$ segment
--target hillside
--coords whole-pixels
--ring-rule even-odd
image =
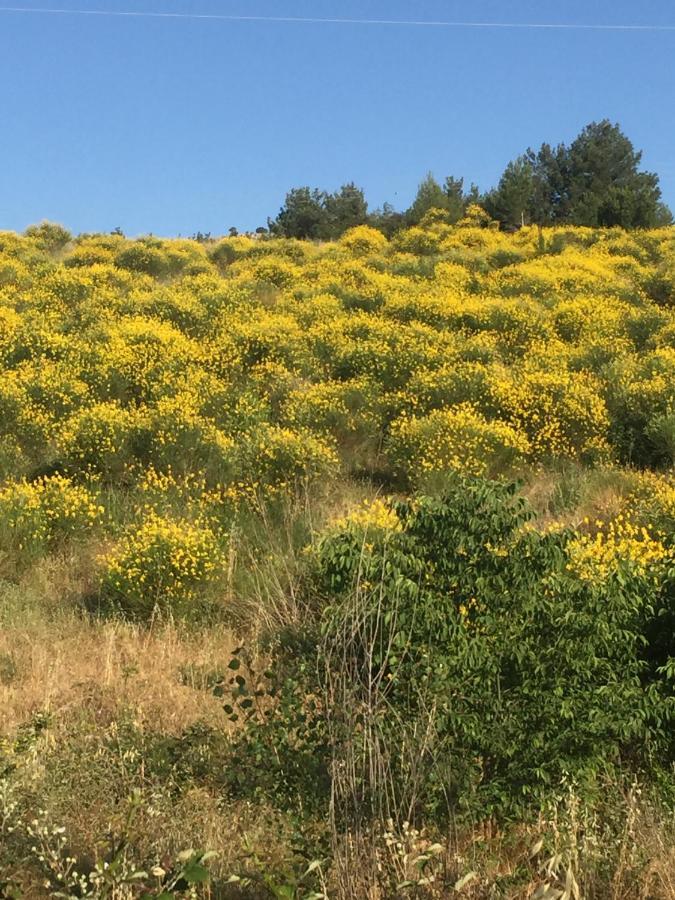
[[[675,661],[675,231],[528,227],[506,234],[476,205],[455,225],[435,210],[391,238],[365,225],[331,243],[247,236],[205,240],[80,236],[48,223],[0,238],[0,897],[523,897],[674,898],[672,681]]]

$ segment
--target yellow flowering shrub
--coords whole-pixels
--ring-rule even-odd
[[[195,614],[198,605],[217,584],[221,573],[222,552],[216,536],[206,527],[186,520],[164,518],[151,511],[139,525],[131,527],[116,547],[102,559],[100,590],[103,601],[133,618],[147,621],[156,613],[187,618]]]
[[[639,296],[639,288],[633,272],[621,272],[609,256],[592,255],[571,248],[558,255],[547,255],[528,260],[520,264],[499,269],[490,275],[487,282],[488,289],[503,296],[532,295],[544,300],[561,299],[586,294],[612,295],[629,298]]]
[[[87,267],[98,264],[108,264],[113,263],[114,258],[114,254],[112,249],[96,243],[84,243],[84,242],[75,247],[64,261],[64,265],[70,268]]]
[[[288,287],[298,279],[301,271],[298,266],[288,259],[280,256],[269,255],[258,259],[254,258],[245,260],[237,263],[232,268],[233,274],[240,276],[245,275],[256,280],[269,283],[279,288]]]
[[[444,261],[436,264],[434,271],[434,279],[437,285],[442,289],[448,289],[460,296],[470,291],[474,282],[474,277],[467,267],[456,262]]]
[[[631,461],[641,461],[651,464],[665,463],[671,466],[675,461],[675,347],[661,347],[653,351],[641,355],[633,354],[621,358],[608,367],[607,403],[612,417],[616,444],[622,456]]]
[[[189,290],[180,290],[171,285],[149,295],[145,299],[141,308],[143,317],[168,323],[190,337],[199,337],[209,329],[206,322],[208,314],[199,301]]]
[[[152,400],[176,390],[176,385],[189,370],[190,366],[201,359],[201,347],[169,323],[141,316],[130,316],[115,325],[109,323],[99,328],[96,342],[86,349],[81,365],[86,371],[85,379],[101,399],[118,401],[125,405]]]
[[[230,510],[345,472],[374,471],[393,479],[391,486],[443,483],[450,472],[499,473],[523,466],[579,467],[607,460],[643,468],[668,469],[675,457],[675,309],[672,285],[675,249],[671,228],[629,233],[616,229],[524,227],[515,234],[501,232],[476,208],[453,225],[445,211],[431,211],[416,228],[400,230],[391,241],[367,225],[356,227],[331,244],[243,236],[210,242],[88,234],[53,246],[64,236],[50,226],[23,236],[0,231],[0,478],[17,485],[22,477],[62,470],[79,483],[91,472],[102,476],[129,520],[146,501],[160,513],[192,520],[226,521]],[[666,529],[670,488],[659,483],[636,498],[640,525]],[[150,492],[139,489],[151,469],[161,481]]]
[[[232,467],[232,459],[235,442],[216,427],[212,421],[201,415],[199,399],[193,391],[182,391],[174,395],[160,399],[157,404],[147,411],[147,456],[160,470],[173,469],[179,472],[190,472],[198,470],[208,475],[209,480],[226,478]]]
[[[43,550],[51,548],[64,539],[87,535],[92,527],[101,522],[104,510],[90,490],[61,475],[56,475],[31,482],[23,481],[9,482],[0,488],[0,568],[2,557],[24,561]]]
[[[263,491],[268,489],[279,490],[290,488],[297,484],[323,476],[335,475],[338,471],[338,458],[333,448],[324,440],[308,431],[264,424],[259,426],[249,435],[241,436],[235,448],[235,458],[241,480],[260,486]]]
[[[494,231],[498,229],[499,223],[495,220],[477,203],[471,203],[466,209],[463,218],[459,220],[457,224],[459,228],[464,228],[483,229],[488,228]]]
[[[560,367],[552,371],[526,368],[517,372],[504,372],[505,377],[496,379],[490,386],[494,400],[503,417],[528,437],[533,459],[573,458],[592,460],[606,456],[609,451],[608,437],[609,417],[603,399],[592,379],[584,373],[576,373]]]
[[[39,409],[52,419],[56,420],[83,406],[86,402],[90,387],[74,373],[71,367],[61,361],[46,359],[38,362],[33,360],[21,364],[14,370],[15,384],[24,390],[28,407]]]
[[[244,366],[250,367],[268,360],[282,362],[291,367],[299,365],[303,355],[304,343],[303,331],[291,315],[271,313],[263,317],[252,318],[232,324],[229,337],[234,341],[237,351]]]
[[[366,500],[343,517],[336,519],[330,523],[329,530],[338,532],[349,531],[359,534],[373,537],[376,532],[382,534],[400,532],[404,529],[394,508],[386,499],[376,498],[372,500]]]
[[[134,272],[144,273],[156,277],[165,277],[169,272],[169,263],[161,248],[161,242],[145,239],[129,242],[116,253],[114,260],[117,267]]]
[[[675,476],[671,474],[659,474],[647,471],[634,473],[632,478],[633,486],[626,499],[626,511],[632,511],[635,518],[662,533],[671,544],[675,545]]]
[[[31,274],[29,268],[21,260],[6,256],[0,255],[0,287],[15,287],[21,289],[27,288],[31,282]]]
[[[388,245],[387,239],[381,232],[374,228],[365,225],[361,225],[350,229],[345,232],[340,239],[339,243],[353,254],[357,256],[365,256],[382,252]]]
[[[392,245],[395,249],[405,253],[411,253],[417,255],[425,255],[437,253],[439,250],[441,242],[439,235],[433,232],[420,227],[413,227],[396,233],[392,241]]]
[[[71,233],[60,224],[45,220],[37,224],[28,226],[23,234],[32,241],[39,247],[49,253],[56,253],[64,248],[73,239]]]
[[[137,445],[146,421],[141,411],[125,409],[115,403],[103,402],[84,407],[65,421],[57,437],[57,444],[65,462],[70,466],[88,472],[100,473],[110,478],[119,476],[134,458]]]
[[[442,410],[436,410],[425,416],[403,416],[392,423],[389,442],[390,452],[396,466],[413,484],[428,480],[427,476],[457,473],[468,475],[493,475],[506,470],[529,453],[529,444],[526,436],[503,421],[487,421],[469,402]]]
[[[0,378],[0,435],[8,438],[29,457],[36,459],[49,447],[53,421],[49,415],[31,402],[26,385],[22,380],[19,373],[13,371]]]
[[[404,393],[405,405],[409,410],[419,414],[468,403],[486,414],[496,415],[496,409],[491,401],[490,386],[496,375],[490,367],[481,361],[458,359],[436,369],[423,369],[412,376]]]
[[[16,336],[20,332],[22,324],[22,318],[14,309],[0,305],[0,360],[4,365],[12,358],[16,345]]]
[[[667,548],[657,534],[647,527],[638,525],[630,518],[619,515],[617,519],[606,523],[599,520],[595,522],[591,533],[583,534],[573,540],[569,546],[570,558],[569,568],[579,577],[593,581],[602,581],[612,572],[623,566],[629,567],[640,576],[656,575],[659,569],[675,562],[675,555],[672,548]]]
[[[294,427],[302,427],[325,431],[334,435],[339,439],[352,434],[373,432],[378,426],[379,418],[377,405],[378,387],[364,377],[340,382],[329,381],[316,383],[308,383],[291,391],[286,401],[284,411],[289,424]]]

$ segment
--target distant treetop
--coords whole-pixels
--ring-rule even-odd
[[[593,227],[620,226],[627,229],[655,227],[672,223],[672,213],[662,201],[658,175],[639,169],[642,155],[618,126],[605,119],[586,126],[569,146],[544,144],[536,151],[530,148],[507,165],[496,187],[482,194],[474,183],[464,191],[464,179],[448,176],[441,185],[430,171],[419,185],[414,201],[406,211],[398,212],[389,204],[369,213],[363,190],[350,182],[333,194],[309,186],[290,190],[277,217],[268,221],[270,234],[303,239],[330,240],[338,238],[349,229],[365,223],[389,236],[402,227],[417,225],[433,209],[450,224],[465,218],[468,207],[479,205],[504,228],[510,230],[526,224],[554,225],[567,224]]]

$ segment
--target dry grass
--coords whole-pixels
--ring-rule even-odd
[[[223,725],[222,703],[210,693],[189,673],[224,669],[236,644],[233,634],[222,627],[192,632],[170,624],[148,629],[117,622],[90,622],[73,615],[56,622],[38,621],[4,627],[0,633],[0,733],[10,733],[38,711],[46,711],[60,717],[85,706],[97,715],[111,719],[119,708],[132,709],[139,723],[152,723],[153,729],[176,735],[197,720],[219,726]]]
[[[237,644],[234,634],[222,625],[214,624],[200,630],[166,622],[143,627],[116,620],[99,620],[86,614],[80,600],[91,592],[100,545],[79,545],[66,552],[42,559],[16,584],[0,581],[0,735],[9,734],[39,711],[51,713],[57,720],[82,707],[111,719],[121,709],[131,710],[139,724],[152,723],[153,729],[175,735],[198,720],[214,725],[223,723],[222,703],[189,674],[225,669]]]
[[[570,463],[562,473],[544,469],[528,474],[522,489],[523,495],[535,511],[538,524],[543,527],[555,522],[577,527],[587,518],[591,520],[609,520],[624,510],[626,496],[630,493],[632,482],[630,471],[610,467],[588,470]]]

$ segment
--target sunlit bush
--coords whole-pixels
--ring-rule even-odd
[[[674,551],[666,547],[660,538],[647,527],[638,525],[629,517],[620,516],[615,520],[606,523],[599,520],[593,523],[593,533],[581,535],[571,542],[569,569],[583,579],[602,582],[611,574],[628,567],[641,577],[647,576],[658,579],[667,566],[675,561]]]
[[[398,232],[393,238],[392,243],[395,249],[404,252],[419,255],[425,255],[438,253],[440,248],[441,241],[439,236],[433,232],[424,229],[419,227],[413,227],[406,230]]]
[[[26,237],[31,239],[41,248],[51,253],[58,251],[67,245],[72,239],[71,233],[60,224],[44,221],[39,224],[29,226],[24,233]]]
[[[189,521],[163,518],[152,512],[148,517],[138,525],[130,528],[121,541],[102,561],[103,568],[100,584],[100,594],[105,603],[133,618],[147,621],[155,614],[188,618],[196,616],[208,593],[218,583],[222,553],[218,540],[208,528]]]
[[[385,236],[379,230],[363,225],[347,230],[340,239],[339,243],[355,255],[361,256],[365,256],[382,252],[387,246],[388,242]]]
[[[157,278],[167,275],[170,269],[169,262],[160,248],[146,241],[140,240],[129,244],[118,252],[115,257],[115,264],[121,268],[134,272],[144,273]]]
[[[108,402],[85,407],[64,421],[57,437],[57,445],[65,463],[70,469],[98,473],[110,478],[120,477],[123,472],[136,457],[145,439],[146,423],[141,411],[124,409],[117,404]]]
[[[505,377],[496,379],[491,388],[495,402],[503,417],[519,430],[528,436],[533,459],[577,458],[589,461],[602,458],[608,454],[609,416],[597,384],[583,373],[575,373],[559,368],[555,370],[526,369],[520,372],[504,373]]]
[[[90,490],[83,486],[75,484],[63,476],[57,475],[32,482],[23,481],[9,482],[0,489],[0,556],[13,563],[26,563],[42,552],[53,548],[65,540],[88,535],[93,527],[101,521],[104,510]]]
[[[392,423],[389,450],[396,467],[414,484],[428,482],[430,476],[458,473],[469,475],[497,474],[506,470],[529,453],[528,438],[503,421],[487,421],[471,404],[461,404],[452,408],[434,411],[423,417],[404,417]]]
[[[260,487],[262,492],[269,488],[276,490],[289,490],[312,479],[338,474],[338,460],[335,452],[327,442],[307,431],[297,430],[270,425],[259,425],[250,435],[242,435],[235,449],[235,457],[241,479]]]

